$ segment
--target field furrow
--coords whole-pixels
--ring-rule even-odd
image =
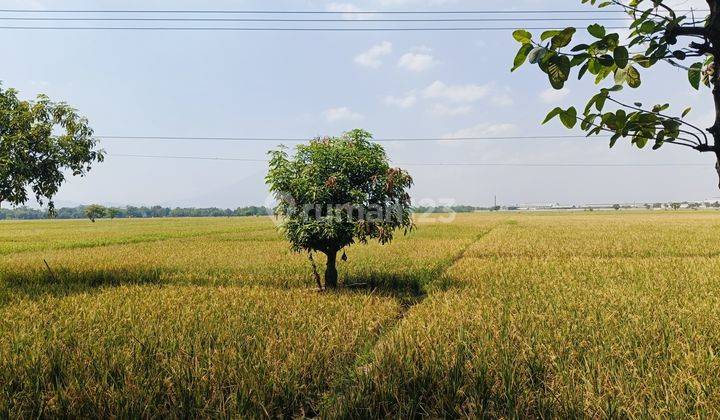
[[[641,228],[614,218],[608,220],[594,215],[566,225],[555,246],[552,236],[542,235],[548,224],[546,217],[528,217],[500,225],[472,246],[446,271],[444,287],[434,291],[422,302],[412,307],[397,326],[384,335],[351,375],[352,379],[326,401],[325,412],[331,417],[362,417],[367,414],[401,418],[421,416],[438,417],[669,417],[680,416],[717,417],[720,405],[720,358],[716,356],[720,341],[716,326],[720,321],[720,260],[696,242],[687,243],[688,232],[678,233],[685,222]],[[686,224],[691,233],[716,226],[717,220],[700,218],[698,225]],[[687,256],[676,248],[697,248],[701,256]],[[641,242],[634,248],[628,244],[639,239],[658,238],[659,242]],[[637,249],[642,257],[623,255],[627,249]],[[614,239],[610,245],[596,237]],[[551,226],[564,224],[554,217]],[[669,251],[666,242],[675,245]]]

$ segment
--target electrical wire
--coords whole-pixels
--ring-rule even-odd
[[[539,162],[535,163],[529,162],[435,162],[413,163],[395,163],[404,166],[466,166],[489,167],[705,167],[708,165],[689,163],[545,163]],[[170,159],[193,160],[216,161],[229,161],[246,162],[269,163],[267,159],[238,158],[226,157],[189,156],[173,155],[156,155],[134,154],[113,154],[108,156],[121,157],[157,159]]]
[[[0,30],[69,30],[78,31],[89,30],[134,31],[226,31],[269,32],[470,32],[493,31],[513,31],[519,29],[516,27],[423,27],[401,28],[392,27],[360,28],[314,27],[167,27],[147,26],[143,27],[95,26],[0,26]],[[531,30],[554,30],[558,27],[531,27],[522,29]],[[605,27],[612,30],[627,29],[623,26]],[[574,29],[583,29],[578,26]]]
[[[407,10],[403,11],[397,10],[386,10],[364,11],[355,10],[349,11],[289,10],[210,10],[204,9],[174,10],[170,9],[160,10],[153,10],[131,9],[126,10],[116,9],[105,10],[101,9],[57,9],[53,10],[35,9],[0,9],[0,13],[51,14],[55,13],[112,14],[238,14],[265,14],[274,15],[278,14],[333,15],[378,15],[403,14],[408,15],[469,14],[576,14],[599,13],[603,14],[614,13],[628,14],[623,10],[595,9],[589,10],[554,9],[548,10],[447,10],[427,11]],[[709,9],[680,9],[675,11],[681,13],[690,12],[709,12]]]
[[[294,22],[309,23],[337,22],[352,23],[384,22],[401,23],[405,22],[412,23],[422,23],[437,22],[441,23],[460,22],[507,22],[528,21],[535,22],[548,21],[552,22],[559,21],[627,21],[626,17],[611,18],[600,18],[596,17],[588,18],[571,17],[567,18],[547,17],[539,18],[442,18],[420,19],[339,19],[335,18],[329,19],[311,19],[293,18],[289,19],[271,18],[141,18],[127,17],[121,18],[95,17],[91,18],[39,17],[6,17],[0,16],[0,21],[30,21],[51,22],[58,21],[62,22],[71,21],[94,22],[206,22],[277,22],[290,23]]]
[[[116,141],[119,140],[138,141],[142,140],[157,141],[211,141],[234,142],[305,142],[314,137],[300,138],[260,137],[204,137],[182,136],[107,136],[99,135],[95,137],[104,140]],[[542,136],[487,136],[465,137],[436,137],[414,138],[390,137],[373,139],[374,142],[442,142],[465,141],[502,140],[542,140],[565,139],[584,139],[589,137],[583,135],[546,135]],[[594,137],[601,137],[610,138],[608,134]]]

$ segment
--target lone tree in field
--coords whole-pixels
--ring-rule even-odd
[[[353,130],[338,138],[318,138],[297,147],[292,157],[283,149],[270,152],[271,158],[266,181],[278,202],[275,212],[283,219],[282,227],[295,252],[307,251],[311,261],[313,252],[321,252],[326,255],[325,288],[337,288],[338,278],[336,263],[338,251],[356,242],[365,243],[371,239],[378,239],[381,244],[390,243],[396,229],[412,230],[410,197],[407,191],[412,184],[412,179],[406,171],[390,167],[385,151],[380,145],[371,142],[371,134],[362,130]],[[315,274],[320,288],[319,276]]]
[[[88,206],[84,210],[86,216],[90,221],[94,223],[96,219],[102,218],[106,215],[106,211],[107,211],[105,207],[97,204],[92,204]]]
[[[110,207],[106,209],[106,213],[107,217],[111,219],[111,220],[115,218],[120,214],[120,210],[116,208]]]
[[[66,104],[51,102],[45,95],[39,95],[35,101],[26,101],[18,99],[16,90],[10,89],[3,90],[0,85],[0,203],[7,202],[13,205],[25,204],[28,200],[28,188],[40,204],[47,200],[49,214],[54,214],[54,205],[52,199],[65,179],[66,173],[83,176],[90,170],[93,163],[102,161],[104,156],[102,150],[96,150],[96,141],[86,119],[77,115],[75,110]]]
[[[557,108],[551,110],[543,124],[557,116],[567,128],[572,128],[579,122],[580,128],[590,136],[609,132],[611,148],[619,139],[627,139],[640,149],[650,144],[654,150],[667,143],[716,154],[716,170],[720,176],[720,79],[715,64],[720,54],[720,0],[706,0],[710,13],[686,12],[682,14],[666,0],[581,0],[601,8],[615,6],[629,15],[628,28],[631,34],[626,39],[597,22],[589,26],[582,42],[572,42],[577,30],[573,27],[543,32],[537,40],[526,30],[517,30],[512,35],[522,45],[514,60],[513,71],[528,61],[547,74],[551,87],[561,90],[576,68],[578,80],[588,76],[597,84],[607,84],[591,97],[581,112],[573,107],[567,109]],[[686,109],[678,115],[670,112],[668,103],[648,105],[621,100],[618,93],[625,85],[634,89],[641,85],[641,72],[648,71],[659,63],[670,65],[686,70],[690,87],[697,90],[702,85],[711,88],[715,109],[715,122],[711,128],[702,129],[687,120],[690,109]],[[679,86],[657,86],[671,98],[679,94]]]

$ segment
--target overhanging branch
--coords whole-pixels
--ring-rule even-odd
[[[607,99],[623,107],[637,111],[642,112],[649,114],[653,114],[666,119],[675,121],[681,124],[683,124],[694,129],[703,136],[704,141],[699,141],[698,146],[703,144],[708,145],[708,139],[706,134],[704,130],[694,125],[679,118],[666,115],[659,112],[652,111],[650,110],[646,110],[636,106],[626,104],[616,100],[609,96],[608,95]]]
[[[691,36],[706,37],[710,35],[710,33],[708,29],[704,27],[690,26],[669,26],[666,31],[666,34],[672,36]]]
[[[707,150],[700,150],[700,147],[704,148],[707,145],[698,145],[686,139],[679,138],[672,141],[667,139],[664,143],[687,147],[701,152]],[[602,131],[610,133],[617,134],[617,131],[591,122],[590,121],[589,125],[596,128],[600,129]],[[643,136],[631,136],[633,137],[649,141],[653,141],[656,139],[652,138]],[[580,121],[584,120],[580,117],[576,117]],[[706,151],[715,151],[713,149]]]

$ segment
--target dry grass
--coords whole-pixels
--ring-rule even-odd
[[[517,224],[509,224],[495,230],[490,239],[477,244],[468,252],[468,256],[489,257],[533,257],[546,256],[565,257],[576,256],[599,257],[626,257],[641,258],[671,256],[720,256],[720,241],[714,240],[720,236],[720,219],[716,213],[677,213],[663,212],[634,214],[622,213],[603,214],[599,213],[537,215],[516,217]]]
[[[352,247],[340,269],[347,283],[368,283],[371,287],[353,292],[317,294],[305,256],[293,255],[267,219],[228,219],[78,222],[0,223],[0,376],[0,415],[41,416],[211,416],[248,417],[318,415],[328,418],[404,417],[720,417],[720,256],[720,214],[699,212],[599,213],[578,214],[482,214],[461,216],[452,224],[422,223],[418,231],[387,246]],[[43,258],[55,269],[55,281],[46,270]]]
[[[448,272],[449,290],[439,291],[411,309],[399,326],[380,340],[362,368],[353,372],[354,379],[336,392],[326,411],[334,416],[362,417],[367,414],[404,417],[423,415],[434,417],[647,417],[720,417],[720,329],[720,258],[715,256],[710,232],[717,231],[720,221],[715,215],[651,216],[596,215],[579,217],[524,216],[516,224],[502,225],[472,246]]]
[[[18,299],[49,294],[61,295],[85,291],[99,287],[127,284],[259,285],[283,288],[306,288],[315,286],[307,256],[293,253],[268,218],[233,218],[227,219],[195,219],[194,223],[183,219],[160,219],[152,223],[145,220],[105,220],[92,224],[88,222],[30,222],[10,223],[11,230],[3,233],[6,237],[18,238],[6,243],[0,242],[0,249],[21,249],[0,258],[0,291],[0,304]],[[436,274],[436,270],[471,242],[475,236],[487,231],[494,221],[460,221],[454,225],[422,223],[420,229],[407,236],[400,236],[392,243],[383,247],[377,244],[353,246],[347,250],[349,261],[340,263],[340,280],[349,283],[366,283],[370,291],[374,288],[417,295]],[[47,228],[48,241],[44,241],[42,231]],[[49,272],[43,261],[48,261],[54,276]],[[324,264],[322,256],[317,256],[318,265]],[[67,235],[66,243],[62,241],[62,231]],[[128,222],[128,230],[121,228]]]
[[[353,295],[324,295],[309,291],[234,287],[230,288],[133,286],[121,287],[93,295],[81,294],[67,298],[25,303],[6,308],[0,317],[0,412],[11,417],[162,417],[171,416],[254,417],[272,413],[276,415],[313,414],[328,382],[341,375],[354,360],[356,353],[371,344],[386,325],[397,316],[399,306],[393,299]]]

